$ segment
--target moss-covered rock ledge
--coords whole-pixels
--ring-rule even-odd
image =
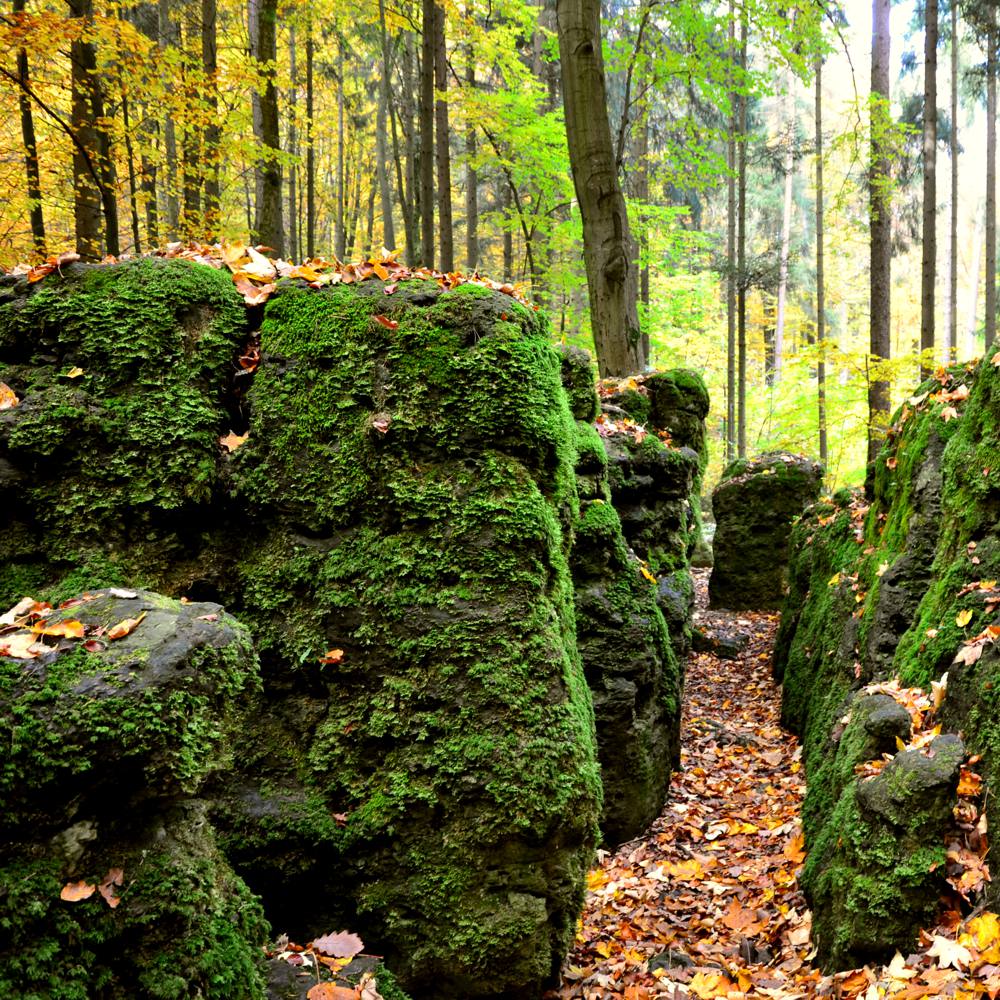
[[[783,722],[803,737],[808,789],[802,816],[810,855],[802,882],[813,904],[815,937],[821,962],[830,967],[852,965],[908,948],[922,922],[932,915],[945,884],[945,836],[951,834],[962,745],[983,757],[977,768],[986,780],[985,810],[991,828],[1000,821],[995,791],[1000,785],[1000,665],[994,644],[1000,562],[1000,369],[988,357],[981,364],[955,367],[924,383],[897,411],[874,468],[869,497],[844,491],[813,506],[793,530],[789,586],[774,658],[775,675],[783,681]],[[934,719],[945,732],[923,752],[896,749],[911,738],[911,715],[883,695],[895,689],[882,683],[891,679],[929,691],[947,671],[946,695]],[[896,755],[880,774],[855,775],[855,768],[887,752]]]
[[[0,603],[7,607],[26,594],[50,601],[108,585],[145,586],[168,595],[219,601],[251,630],[263,682],[227,699],[238,737],[219,735],[234,766],[221,768],[201,731],[190,739],[178,775],[200,767],[196,823],[202,882],[260,898],[273,925],[302,940],[343,927],[356,929],[417,997],[536,997],[555,979],[577,920],[602,811],[592,704],[577,649],[569,553],[578,516],[575,428],[543,316],[509,297],[471,284],[446,291],[429,281],[402,282],[388,295],[381,282],[313,290],[285,282],[267,304],[261,330],[262,361],[248,393],[237,362],[257,315],[246,311],[226,274],[186,262],[144,261],[108,267],[72,265],[34,285],[10,278],[0,284],[0,375],[20,401],[0,415]],[[46,894],[34,941],[78,933],[55,917]],[[45,968],[55,947],[41,953],[25,938],[23,960]],[[165,828],[183,838],[184,788]],[[25,782],[43,763],[31,755],[10,762]],[[232,456],[218,444],[230,429],[250,436]],[[22,782],[18,810],[39,809]],[[245,996],[260,998],[260,981],[248,975]],[[214,919],[213,905],[191,917]]]

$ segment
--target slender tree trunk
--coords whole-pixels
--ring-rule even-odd
[[[204,98],[207,108],[207,121],[203,136],[203,161],[204,193],[203,236],[211,242],[217,238],[221,219],[220,158],[221,128],[218,115],[217,80],[218,72],[217,47],[217,0],[202,0],[201,47],[202,67],[206,83],[206,91]]]
[[[512,280],[514,271],[513,252],[513,237],[508,218],[510,207],[510,190],[504,178],[499,178],[498,200],[499,206],[504,220],[502,246],[503,260],[503,280]]]
[[[396,242],[388,165],[387,119],[391,97],[390,83],[391,67],[389,42],[385,19],[384,0],[379,0],[380,33],[382,64],[382,70],[380,80],[380,97],[376,123],[377,173],[381,199],[381,207],[383,222],[383,245],[391,251],[395,248]]]
[[[642,371],[647,364],[637,314],[638,277],[635,250],[617,171],[607,109],[600,20],[600,0],[557,0],[557,18],[567,137],[574,184],[583,223],[584,260],[587,274],[592,329],[601,376],[621,376]]]
[[[422,0],[422,40],[420,74],[420,166],[421,242],[420,264],[433,267],[434,257],[434,82],[435,27],[436,17],[434,0]]]
[[[400,197],[405,204],[404,219],[408,260],[417,264],[421,257],[421,176],[417,143],[417,135],[419,128],[419,114],[413,97],[419,88],[417,80],[415,35],[409,32],[403,37],[401,57],[401,96],[398,110],[399,124],[403,132],[403,151],[405,159],[401,162],[399,142],[396,130],[397,122],[395,112],[392,117],[394,149],[399,179]]]
[[[316,253],[315,229],[316,215],[316,185],[314,125],[314,50],[313,25],[311,15],[307,23],[306,58],[306,233],[306,256],[311,259]]]
[[[936,0],[925,0],[925,11],[923,153],[922,255],[921,276],[921,370],[924,378],[932,371],[932,357],[926,352],[933,352],[935,340],[936,223],[937,204],[936,181],[937,126],[937,71],[938,9]]]
[[[825,234],[824,211],[823,144],[822,117],[822,56],[815,61],[815,100],[816,200],[815,204],[816,248],[816,330],[817,352],[817,406],[820,460],[826,469],[828,463],[825,342],[825,304],[824,241]]]
[[[890,77],[890,37],[889,22],[890,0],[873,0],[873,32],[871,78],[871,155],[869,183],[871,244],[870,249],[870,358],[875,364],[890,357],[891,349],[890,305],[891,301],[891,222],[889,189],[890,171],[888,146]],[[889,416],[890,402],[888,381],[884,376],[869,373],[868,401],[869,405],[868,462],[873,463],[883,439]]]
[[[435,89],[441,96],[435,102],[435,131],[439,220],[439,238],[440,270],[445,273],[454,272],[453,225],[451,181],[450,138],[449,114],[447,100],[448,78],[445,14],[444,7],[435,4],[435,30],[434,47]]]
[[[793,207],[794,152],[796,129],[795,98],[795,76],[790,68],[786,80],[786,112],[787,144],[784,160],[784,190],[779,275],[773,349],[774,353],[773,372],[773,383],[781,382],[784,354],[784,329],[785,325],[792,211]]]
[[[367,210],[366,239],[366,245],[362,253],[370,257],[374,255],[374,231],[375,205],[378,193],[376,185],[372,184],[369,190],[369,194]]]
[[[340,38],[338,57],[338,143],[337,176],[337,210],[335,222],[335,254],[342,262],[346,256],[346,243],[347,239],[345,214],[346,206],[345,171],[345,114],[344,41]]]
[[[26,176],[26,191],[29,202],[29,214],[34,250],[43,257],[46,252],[46,235],[45,231],[37,144],[32,107],[26,90],[30,85],[29,63],[26,49],[20,48],[17,54],[17,74],[22,89],[18,92],[18,100]],[[13,0],[13,11],[16,18],[24,14],[25,0]]]
[[[479,263],[478,212],[478,176],[475,164],[477,149],[477,139],[475,127],[468,124],[465,133],[466,176],[466,267],[469,274],[476,272]],[[474,48],[470,42],[466,47],[466,71],[465,78],[466,86],[470,94],[474,93],[476,86],[476,69]],[[472,18],[472,8],[470,3],[466,11],[468,17]]]
[[[747,355],[746,328],[747,317],[746,312],[747,280],[746,258],[747,174],[747,95],[742,93],[739,102],[740,115],[738,157],[738,199],[737,270],[738,276],[737,299],[737,334],[738,362],[737,383],[738,401],[737,424],[737,453],[740,458],[745,457],[747,448],[746,415],[746,377]],[[747,18],[744,12],[740,26],[740,67],[745,77],[747,63]]]
[[[141,253],[141,240],[139,218],[138,191],[131,127],[129,116],[129,101],[123,92],[121,105],[123,116],[124,138],[126,150],[127,166],[130,201],[130,213],[133,247],[135,253]]]
[[[84,260],[100,260],[101,254],[101,181],[97,166],[99,152],[91,96],[92,69],[96,67],[92,44],[81,40],[71,42],[71,83],[72,89],[71,124],[76,141],[73,152],[74,198],[74,222],[76,249]],[[92,0],[69,0],[71,17],[89,20],[93,15]]]
[[[980,263],[982,255],[985,221],[982,207],[977,207],[971,259],[973,263],[969,291],[962,350],[960,356],[967,359],[973,357],[975,353],[975,333],[977,328],[980,274]]]
[[[298,74],[296,33],[294,23],[289,29],[289,51],[290,73],[288,145],[289,157],[297,157],[298,151],[297,116],[299,79]],[[289,258],[293,261],[299,261],[300,251],[298,235],[298,168],[294,162],[289,166],[288,187],[288,219],[289,225],[288,234]]]
[[[996,286],[997,244],[996,219],[996,137],[998,46],[1000,36],[998,32],[996,7],[991,4],[989,8],[989,26],[987,47],[987,145],[985,238],[986,242],[985,287],[985,347],[988,351],[995,339],[997,302]]]
[[[284,238],[281,165],[278,156],[280,152],[280,131],[277,88],[275,81],[277,50],[277,0],[259,0],[257,57],[266,74],[265,89],[260,99],[261,117],[258,139],[262,148],[257,168],[259,176],[259,199],[256,207],[255,228],[257,238],[279,256],[284,256]]]
[[[642,224],[640,230],[640,260],[639,299],[644,308],[643,336],[646,343],[647,357],[650,353],[648,308],[650,304],[649,229],[648,214],[645,210],[650,198],[649,143],[649,110],[644,108],[641,119],[636,125],[638,162],[636,176],[636,195],[639,202],[639,216]]]
[[[167,238],[172,241],[177,239],[180,225],[180,202],[177,189],[176,179],[178,175],[177,162],[176,128],[172,115],[167,111],[164,117],[163,129],[165,161],[162,186],[165,199]],[[171,18],[170,0],[158,0],[158,45],[162,51],[177,46],[178,38],[177,27]]]
[[[736,456],[736,287],[737,283],[736,254],[736,137],[738,126],[738,96],[731,85],[729,94],[730,108],[729,132],[727,146],[727,325],[727,381],[726,462],[731,462]],[[736,39],[735,32],[736,16],[734,0],[730,0],[729,11],[729,57],[731,68],[736,58]],[[733,71],[730,67],[729,74],[731,84]]]
[[[958,80],[959,66],[957,0],[951,0],[951,124],[950,147],[951,186],[949,296],[949,310],[942,347],[943,360],[946,364],[951,361],[957,348],[958,284],[958,157],[959,153],[958,134]]]

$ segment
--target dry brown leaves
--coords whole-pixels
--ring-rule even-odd
[[[955,997],[961,1000],[1000,996],[1000,920],[990,911],[962,918],[957,897],[935,928],[921,934],[921,950],[907,957],[898,955],[888,964],[825,977],[811,964],[810,917],[796,880],[805,856],[798,818],[804,787],[798,743],[779,724],[780,691],[770,678],[770,657],[778,616],[746,613],[739,616],[700,611],[700,625],[749,632],[752,641],[737,661],[722,661],[710,654],[691,654],[687,664],[681,773],[675,774],[665,810],[646,837],[626,844],[615,854],[602,853],[589,878],[589,891],[575,946],[564,967],[562,987],[550,995],[565,1000],[649,1000],[670,998],[795,1000],[808,997],[883,998]],[[953,884],[981,879],[986,828],[973,796],[961,799],[947,865]],[[930,719],[932,699],[894,684],[890,687],[922,721]],[[959,793],[977,793],[980,782],[967,766]],[[705,576],[698,574],[699,607],[703,607]]]

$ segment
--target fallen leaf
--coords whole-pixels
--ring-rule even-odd
[[[219,443],[227,452],[232,453],[245,443],[250,433],[248,432],[242,435],[238,435],[231,431],[226,435],[219,438]]]
[[[147,612],[143,611],[137,618],[128,618],[121,621],[109,629],[107,633],[107,638],[111,640],[116,640],[126,637],[134,631],[146,616]]]
[[[958,411],[954,407],[949,405],[943,408],[940,415],[942,419],[946,422],[959,417]]]
[[[17,619],[22,617],[29,611],[34,608],[37,602],[31,597],[26,597],[22,599],[0,618],[0,625],[13,625]]]
[[[77,366],[75,366],[65,373],[65,377],[72,379],[77,378],[85,374],[84,369]]]
[[[60,895],[60,899],[69,902],[76,902],[87,899],[94,894],[97,888],[95,885],[87,883],[83,880],[73,883],[67,883],[62,889]]]
[[[5,382],[0,382],[0,411],[11,409],[19,405],[20,401],[12,389]]]
[[[85,633],[85,626],[77,620],[66,620],[50,625],[37,624],[32,627],[31,631],[38,635],[77,639],[83,638]]]
[[[98,891],[107,903],[110,908],[114,909],[120,904],[121,900],[115,893],[115,887],[120,887],[123,883],[123,870],[119,868],[111,868],[98,887]]]
[[[973,611],[970,609],[966,609],[959,612],[955,619],[955,624],[960,628],[966,627],[972,619],[973,615]]]
[[[22,659],[33,659],[46,651],[46,646],[36,643],[36,636],[30,632],[18,632],[11,635],[0,637],[0,656]]]
[[[136,591],[118,588],[109,588],[109,595],[119,599],[135,599],[139,596]]]
[[[934,935],[932,939],[932,945],[927,951],[927,956],[938,958],[938,968],[943,969],[950,966],[960,971],[968,967],[972,960],[971,954],[967,948],[955,941],[940,935]]]
[[[352,958],[363,951],[364,945],[362,940],[356,935],[346,931],[332,933],[318,938],[311,942],[310,948],[320,953],[339,958]]]
[[[338,664],[342,662],[344,657],[344,649],[335,648],[330,650],[329,650],[322,656],[318,658],[318,662],[322,664]]]
[[[387,329],[392,330],[397,329],[399,325],[398,321],[392,320],[385,316],[380,314],[374,316],[375,321]]]
[[[338,986],[332,983],[319,983],[309,989],[306,1000],[358,1000],[359,993],[354,989]]]

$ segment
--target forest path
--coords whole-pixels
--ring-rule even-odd
[[[803,857],[799,811],[805,788],[797,740],[780,727],[780,690],[769,675],[778,614],[707,611],[707,571],[696,572],[698,606],[696,624],[709,633],[744,633],[750,641],[736,659],[726,660],[705,652],[688,656],[682,724],[682,769],[674,774],[664,811],[644,837],[626,843],[615,854],[600,852],[599,867],[591,872],[581,931],[563,970],[562,998],[646,1000],[681,997],[751,997],[794,998],[833,994],[834,984],[809,966],[809,917],[796,879]]]

